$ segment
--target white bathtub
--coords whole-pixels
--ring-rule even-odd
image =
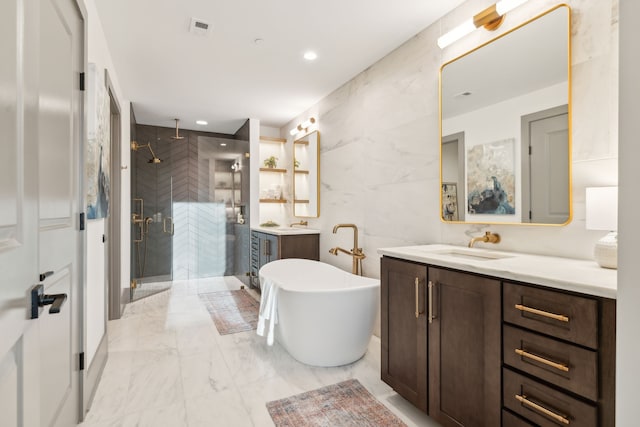
[[[271,262],[263,266],[259,272],[261,283],[268,279],[279,286],[277,301],[278,322],[275,328],[275,338],[294,358],[303,363],[316,366],[337,366],[351,363],[361,358],[365,353],[373,331],[379,304],[379,280],[354,275],[328,264],[304,259],[284,259]]]

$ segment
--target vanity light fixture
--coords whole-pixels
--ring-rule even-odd
[[[443,49],[456,41],[469,34],[477,28],[482,26],[489,31],[493,31],[497,29],[503,21],[505,14],[528,1],[529,0],[501,0],[470,18],[461,24],[439,38],[437,42],[438,46]]]
[[[295,127],[290,130],[290,135],[294,135],[302,131],[307,129],[316,123],[316,119],[314,117],[310,117],[310,118],[303,122],[299,124]]]

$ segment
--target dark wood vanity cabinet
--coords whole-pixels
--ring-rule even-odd
[[[521,284],[503,282],[503,403],[507,417],[503,418],[503,426],[517,426],[523,420],[541,426],[569,425],[574,426],[615,426],[615,300],[582,295]]]
[[[427,319],[424,313],[426,302],[426,289],[427,269],[425,265],[383,257],[381,264],[381,378],[399,394],[421,410],[427,412],[428,397],[427,392]]]
[[[500,425],[500,386],[501,353],[500,344],[500,281],[386,257],[381,262],[381,337],[382,367],[381,378],[397,392],[444,426],[483,426]]]
[[[428,303],[427,313],[428,327],[428,349],[429,415],[444,426],[500,426],[501,411],[501,395],[500,373],[501,369],[501,315],[501,288],[499,280],[430,266],[428,270]]]
[[[251,235],[251,281],[253,286],[259,286],[259,282],[258,273],[261,267],[267,263],[278,259],[291,258],[298,258],[309,259],[319,261],[319,234],[290,234],[278,235],[252,230]]]
[[[397,392],[444,426],[594,426],[615,427],[615,300],[539,286],[520,283],[383,256],[381,263],[381,325],[382,379]]]

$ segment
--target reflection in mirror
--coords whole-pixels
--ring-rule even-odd
[[[320,135],[318,131],[313,131],[294,141],[293,193],[294,200],[293,205],[293,215],[297,217],[319,217],[319,153]]]
[[[565,5],[561,5],[492,41],[442,66],[440,79],[441,113],[441,216],[444,221],[480,223],[511,223],[566,224],[571,218],[570,135],[570,9]]]

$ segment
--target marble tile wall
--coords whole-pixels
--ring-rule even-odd
[[[364,261],[365,276],[379,277],[379,259],[376,248],[431,243],[467,244],[469,236],[487,228],[481,225],[443,224],[439,218],[438,82],[440,65],[559,3],[549,0],[532,1],[510,13],[496,34],[479,30],[441,51],[436,44],[437,37],[489,5],[494,1],[469,0],[361,73],[280,129],[282,136],[299,121],[313,115],[319,119],[318,125],[321,135],[321,216],[309,221],[309,226],[321,229],[321,260],[349,270],[349,257],[329,255],[328,248],[339,245],[350,249],[353,235],[342,229],[334,236],[331,231],[336,223],[352,222],[360,226],[360,243],[368,257]],[[565,227],[516,226],[491,226],[491,230],[502,234],[500,249],[585,259],[591,258],[593,245],[605,233],[585,230],[584,191],[585,186],[617,184],[618,20],[618,0],[571,0],[566,2],[572,8],[573,150],[573,221]]]

